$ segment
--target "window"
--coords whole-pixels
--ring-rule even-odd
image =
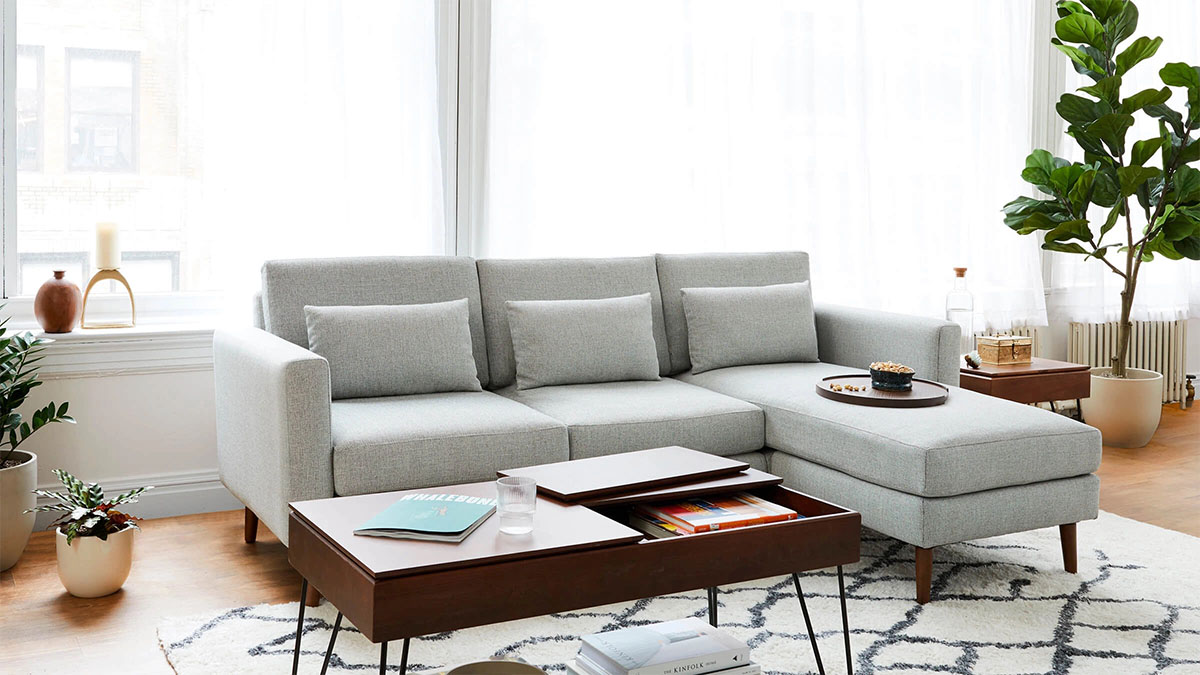
[[[309,0],[300,9],[293,0],[204,1],[186,0],[89,0],[3,0],[17,19],[4,33],[32,46],[17,49],[17,95],[5,101],[4,124],[19,136],[17,162],[5,162],[6,240],[16,244],[4,271],[6,296],[31,295],[58,265],[82,288],[94,271],[95,223],[116,222],[121,230],[122,270],[137,293],[247,293],[258,287],[262,260],[289,257],[446,253],[444,97],[439,71],[439,36],[452,35],[439,21],[441,2]],[[96,292],[116,290],[106,282]]]
[[[66,70],[67,74],[68,170],[76,171],[134,172],[137,167],[138,96],[138,54],[133,52],[80,49],[67,49]]]
[[[812,251],[813,282],[820,300],[941,317],[954,266],[968,266],[971,289],[990,312],[976,317],[977,326],[1045,321],[1036,242],[1013,235],[1002,225],[998,210],[1024,187],[1018,175],[1028,149],[1034,2],[961,3],[956,0],[852,3],[768,1],[749,3],[672,1],[534,2],[493,4],[486,143],[487,171],[484,221],[477,222],[475,254],[496,256],[623,255],[657,252],[794,249]],[[880,260],[905,260],[904,275],[881,273]]]
[[[42,47],[19,45],[17,51],[16,86],[15,90],[17,170],[22,171],[41,171],[42,164],[44,113],[44,51]]]

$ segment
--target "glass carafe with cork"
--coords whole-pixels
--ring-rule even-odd
[[[973,326],[974,310],[974,303],[973,296],[967,288],[965,276],[967,267],[954,267],[955,276],[953,286],[946,297],[946,319],[959,325],[961,329],[959,352],[965,354],[972,351],[974,342],[974,330]]]

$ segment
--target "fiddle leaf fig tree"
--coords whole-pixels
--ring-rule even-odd
[[[1200,119],[1200,68],[1180,62],[1167,63],[1158,73],[1164,87],[1124,93],[1121,83],[1133,67],[1157,53],[1163,38],[1139,37],[1125,44],[1137,28],[1138,9],[1130,0],[1059,0],[1052,44],[1069,58],[1075,70],[1093,82],[1074,93],[1063,94],[1055,109],[1067,125],[1067,133],[1083,150],[1084,162],[1071,162],[1040,149],[1028,156],[1021,178],[1035,186],[1046,198],[1019,197],[1003,207],[1005,224],[1021,235],[1040,233],[1042,249],[1082,255],[1100,261],[1123,280],[1117,349],[1111,360],[1113,377],[1125,377],[1131,324],[1130,315],[1141,265],[1158,255],[1171,260],[1200,260],[1200,171],[1191,165],[1200,159],[1200,140],[1196,140]],[[1137,115],[1157,119],[1159,135],[1143,139],[1128,138]],[[1167,105],[1176,93],[1177,106]]]

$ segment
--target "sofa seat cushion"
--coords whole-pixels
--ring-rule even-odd
[[[331,407],[334,488],[337,495],[349,495],[473,482],[494,479],[498,470],[568,460],[567,428],[556,420],[491,392],[449,392],[392,397],[333,400]]]
[[[701,388],[670,379],[655,381],[633,381],[553,386],[528,390],[506,389],[499,392],[565,424],[569,432],[571,459],[577,459],[666,446],[678,445],[723,456],[763,449],[764,425],[762,411],[754,405]]]
[[[1088,474],[1098,469],[1101,456],[1100,431],[1055,413],[953,387],[946,404],[925,408],[899,409],[858,406],[826,399],[815,393],[815,383],[825,376],[861,371],[823,363],[786,363],[735,367],[679,376],[681,380],[757,404],[765,413],[765,439],[767,446],[885,487],[920,496],[941,497]]]

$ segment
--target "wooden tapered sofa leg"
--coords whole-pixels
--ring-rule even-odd
[[[318,606],[321,600],[322,596],[318,590],[313,585],[309,584],[306,593],[304,601],[306,606],[310,607],[314,607]]]
[[[1069,573],[1077,573],[1077,523],[1059,525],[1064,569]]]
[[[244,510],[244,539],[247,544],[256,543],[259,521],[258,517],[247,507]]]
[[[932,560],[933,548],[926,548],[916,547],[916,598],[918,603],[923,605],[930,601],[931,593],[932,569]]]

